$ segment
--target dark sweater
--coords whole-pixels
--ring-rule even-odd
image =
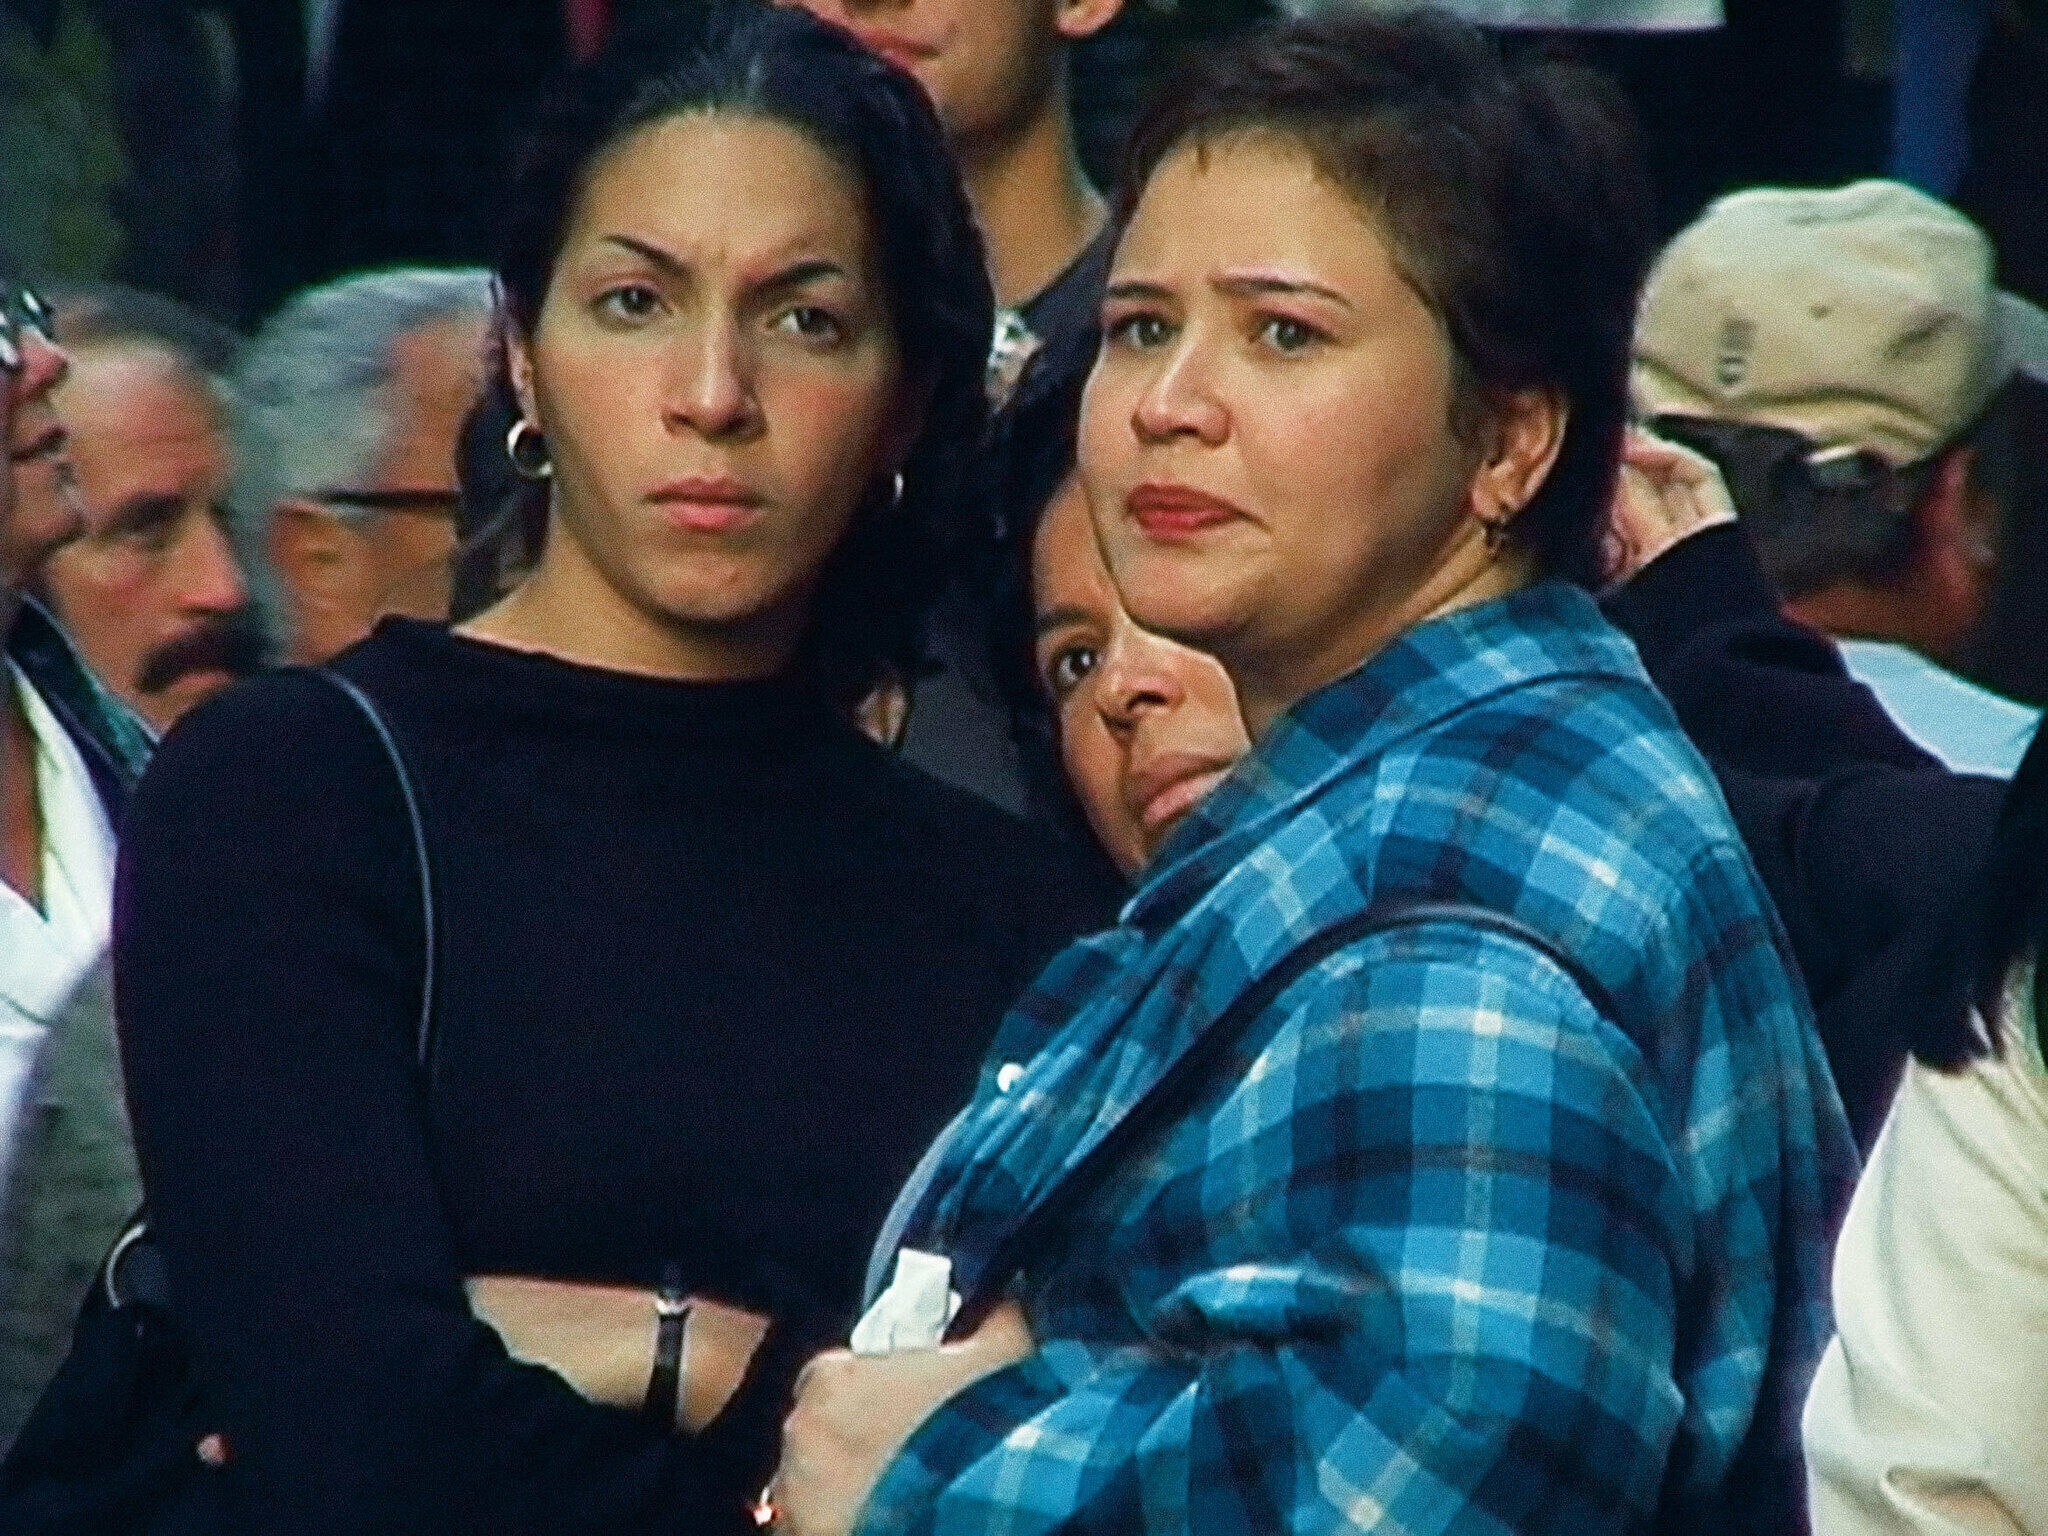
[[[1867,1152],[1883,1122],[1911,1036],[1928,1008],[1918,964],[1987,854],[2005,781],[1951,772],[1907,739],[1867,688],[1850,676],[1830,639],[1784,616],[1742,528],[1726,525],[1693,536],[1657,559],[1604,604],[1610,617],[1635,641],[1646,667],[1713,768],[1750,852],[1781,914],[1815,1007],[1818,1028],[1858,1141]]]
[[[684,683],[608,673],[390,620],[339,664],[387,708],[420,781],[443,914],[433,1082],[424,1102],[413,1051],[423,955],[419,892],[395,778],[366,724],[328,683],[290,672],[249,684],[196,712],[162,746],[125,827],[117,900],[116,971],[128,1082],[145,1182],[181,1319],[235,1453],[234,1487],[257,1529],[299,1532],[707,1531],[736,1521],[742,1487],[769,1463],[777,1404],[701,1441],[655,1434],[628,1412],[587,1405],[548,1371],[513,1363],[463,1303],[462,1276],[507,1273],[650,1285],[674,1261],[686,1289],[766,1312],[813,1338],[847,1325],[870,1239],[919,1153],[961,1102],[1002,1009],[1061,941],[1104,915],[1100,895],[1016,822],[890,758],[794,685]]]

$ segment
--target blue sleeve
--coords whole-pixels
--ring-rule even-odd
[[[1039,1354],[970,1388],[929,1418],[886,1472],[864,1515],[863,1534],[1002,1532],[1595,1532],[1640,1529],[1654,1514],[1684,1403],[1675,1375],[1677,1293],[1689,1250],[1689,1207],[1679,1163],[1641,1056],[1547,961],[1505,938],[1437,929],[1369,941],[1312,974],[1275,1004],[1255,1059],[1168,1134],[1131,1210],[1101,1214],[1097,1225],[1140,1234],[1107,1242],[1117,1273],[1076,1278],[1068,1255],[1050,1285],[1028,1289]],[[1130,1317],[1089,1319],[1105,1291],[1121,1295]]]

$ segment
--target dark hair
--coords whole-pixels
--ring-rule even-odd
[[[814,603],[805,657],[843,702],[869,690],[887,667],[907,671],[915,655],[917,628],[937,583],[945,550],[959,534],[966,471],[985,424],[984,368],[993,324],[993,301],[982,244],[934,112],[916,81],[802,10],[736,2],[720,6],[700,25],[628,32],[567,82],[545,106],[517,167],[497,265],[507,322],[532,333],[569,223],[595,162],[609,149],[647,127],[692,112],[729,112],[787,125],[837,159],[859,180],[872,224],[888,311],[908,382],[925,404],[921,431],[903,466],[904,493],[899,507],[866,506],[826,565]],[[528,489],[513,508],[529,559],[537,556],[546,521],[545,497]],[[501,367],[493,386],[501,412],[511,386]]]
[[[1617,88],[1582,66],[1534,57],[1509,64],[1496,44],[1462,21],[1425,11],[1401,17],[1346,16],[1266,27],[1192,62],[1141,120],[1127,149],[1116,217],[1127,225],[1148,180],[1170,152],[1245,132],[1276,134],[1298,145],[1374,219],[1404,277],[1441,320],[1454,356],[1453,427],[1465,438],[1483,425],[1491,402],[1516,389],[1553,388],[1570,406],[1558,463],[1511,529],[1547,574],[1592,586],[1627,414],[1628,361],[1638,296],[1651,253],[1651,197]]]
[[[1941,448],[1911,464],[1894,466],[1869,450],[1817,457],[1817,444],[1800,434],[1759,423],[1661,415],[1653,424],[1659,432],[1710,457],[1719,468],[1768,575],[1783,594],[1796,599],[1843,580],[1881,585],[1903,578],[1923,555],[1925,531],[1917,517],[1933,490],[1941,462],[1956,448],[1974,449],[1970,480],[2007,506],[2014,490],[2015,451],[2008,390],[2001,390],[1974,423]]]
[[[1989,851],[1950,913],[1917,936],[1911,974],[1897,990],[1915,1009],[1902,1023],[1903,1036],[1914,1055],[1931,1067],[1952,1071],[1980,1055],[2004,1049],[1997,1026],[2005,984],[2015,962],[2030,954],[2048,958],[2048,732],[2037,731],[2003,799]],[[2041,1038],[2048,1041],[2048,988],[2037,982],[2031,1002]],[[1975,1008],[1994,1031],[1988,1037],[1978,1027],[1971,1011]]]
[[[988,454],[995,526],[999,529],[1000,551],[990,588],[990,663],[1009,715],[1031,817],[1086,850],[1099,848],[1064,769],[1055,710],[1038,677],[1036,661],[1036,598],[1033,588],[1034,543],[1048,505],[1075,472],[1080,401],[1099,343],[1099,330],[1092,323],[1050,335],[1025,369],[1012,396],[992,424]]]

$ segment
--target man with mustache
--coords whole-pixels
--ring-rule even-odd
[[[72,487],[65,431],[50,402],[68,364],[54,343],[47,307],[0,275],[0,642],[0,1049],[0,1443],[8,1442],[66,1351],[75,1314],[108,1244],[141,1197],[122,1099],[107,959],[114,858],[114,827],[149,748],[146,731],[101,690],[46,611],[23,593],[55,551],[82,531],[82,512]]]
[[[263,648],[227,528],[224,495],[230,472],[228,372],[239,338],[171,300],[107,285],[56,294],[57,332],[72,359],[72,369],[54,399],[67,428],[88,524],[82,537],[53,556],[42,576],[42,591],[90,665],[115,694],[162,733],[188,709],[259,666]]]

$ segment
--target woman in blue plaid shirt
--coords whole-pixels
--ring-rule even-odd
[[[1200,61],[1135,137],[1079,449],[1099,541],[1134,620],[1218,655],[1238,689],[1255,749],[1158,852],[1116,927],[1061,957],[1006,1020],[978,1092],[907,1187],[877,1251],[877,1279],[901,1247],[949,1256],[975,1324],[943,1349],[812,1362],[763,1516],[796,1533],[1782,1531],[1799,1523],[1796,1414],[1826,1332],[1826,1238],[1854,1157],[1783,934],[1704,765],[1589,592],[1625,411],[1625,361],[1647,241],[1644,188],[1596,81],[1550,63],[1511,68],[1470,28],[1427,16],[1289,24]],[[1403,896],[1492,910],[1370,934],[1305,971],[1212,1050],[1229,1004],[1311,935],[1351,913]],[[1092,1145],[1135,1111],[1150,1117],[1099,1176],[1072,1181]],[[1028,1211],[1059,1216],[1005,1245]]]

